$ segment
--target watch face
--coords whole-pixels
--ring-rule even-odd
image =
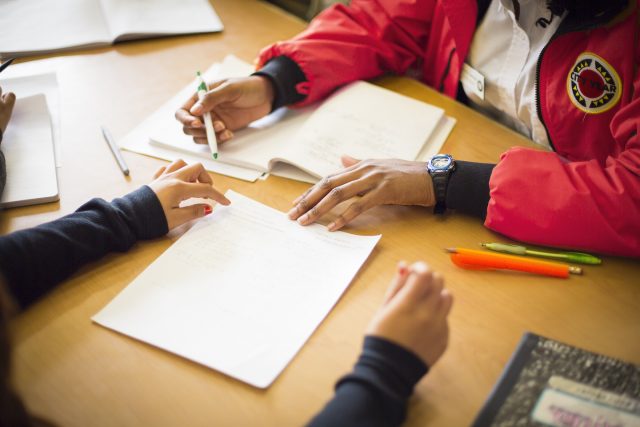
[[[453,160],[451,156],[447,155],[436,155],[430,160],[429,165],[429,170],[436,171],[447,170],[450,166]]]
[[[449,165],[450,161],[448,158],[435,158],[437,159],[433,159],[432,164],[435,168],[440,169],[446,168]]]

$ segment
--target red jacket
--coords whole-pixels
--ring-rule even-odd
[[[485,223],[487,227],[512,238],[541,245],[568,247],[626,256],[640,257],[640,96],[640,55],[638,13],[640,0],[632,0],[627,10],[605,25],[555,35],[543,51],[538,64],[538,111],[556,153],[514,147],[503,154],[490,179],[490,196]],[[424,82],[455,98],[461,71],[476,27],[478,8],[475,0],[353,0],[350,7],[338,5],[319,15],[305,31],[291,40],[274,44],[261,52],[259,63],[263,64],[272,58],[283,55],[291,57],[300,67],[308,80],[297,90],[308,95],[301,105],[322,99],[337,87],[357,79],[369,79],[387,72],[401,74],[418,72]]]

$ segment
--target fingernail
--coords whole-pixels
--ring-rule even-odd
[[[297,207],[293,207],[287,214],[287,216],[291,219],[295,219],[295,215],[297,212]]]
[[[230,205],[231,203],[231,201],[229,199],[225,198],[224,197],[223,204],[226,205]]]
[[[192,114],[199,115],[202,113],[202,109],[203,109],[201,104],[196,104],[190,109],[190,113]]]
[[[298,218],[297,222],[302,225],[308,221],[308,219],[309,219],[307,214],[306,214]]]
[[[409,272],[407,264],[405,262],[401,261],[398,266],[398,271],[400,275],[405,275]]]
[[[231,138],[233,137],[233,133],[231,131],[227,130],[222,134],[222,138],[226,140]]]
[[[201,121],[197,120],[195,120],[190,124],[194,127],[201,127],[202,125]]]
[[[213,209],[210,205],[206,205],[204,208],[204,214],[205,216],[210,214],[212,213]]]
[[[335,231],[336,227],[336,223],[335,222],[331,222],[327,227],[329,231]]]
[[[224,124],[223,123],[219,121],[215,121],[213,124],[214,129],[216,132],[220,132],[224,130],[225,128]]]

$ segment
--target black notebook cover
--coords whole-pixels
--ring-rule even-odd
[[[530,333],[525,333],[513,355],[473,424],[473,427],[548,426],[600,426],[623,427],[640,426],[640,367],[609,357],[590,352]]]

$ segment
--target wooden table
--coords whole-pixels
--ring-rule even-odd
[[[458,214],[438,219],[422,208],[381,207],[361,216],[346,230],[358,234],[383,234],[380,243],[338,304],[269,390],[258,390],[216,372],[92,324],[90,319],[179,237],[184,228],[156,241],[140,243],[127,254],[113,254],[81,271],[13,321],[15,381],[29,408],[63,426],[286,426],[303,424],[332,396],[335,380],[350,370],[359,353],[363,331],[381,301],[397,260],[426,260],[445,276],[456,301],[450,317],[451,337],[448,352],[418,386],[410,407],[408,425],[467,426],[480,408],[523,332],[527,330],[640,364],[640,266],[637,261],[606,256],[602,267],[586,267],[586,274],[566,281],[512,273],[461,271],[452,265],[442,249],[449,246],[476,247],[479,241],[505,240],[483,227],[479,220]],[[5,211],[0,220],[2,233],[42,223],[70,212],[92,197],[114,198],[145,184],[163,161],[125,152],[132,174],[124,179],[100,134],[99,126],[104,123],[118,139],[191,80],[194,69],[204,69],[230,52],[248,61],[267,43],[292,36],[303,28],[304,23],[264,3],[247,0],[216,0],[212,2],[225,24],[225,33],[136,42],[31,62],[26,67],[58,70],[62,102],[63,166],[60,171],[61,202]],[[444,108],[459,121],[443,150],[460,159],[496,162],[500,153],[512,145],[532,146],[526,139],[414,81],[390,77],[379,82],[386,87]],[[249,183],[214,175],[217,187],[223,190],[231,188],[284,212],[307,185],[274,177],[263,182]]]

